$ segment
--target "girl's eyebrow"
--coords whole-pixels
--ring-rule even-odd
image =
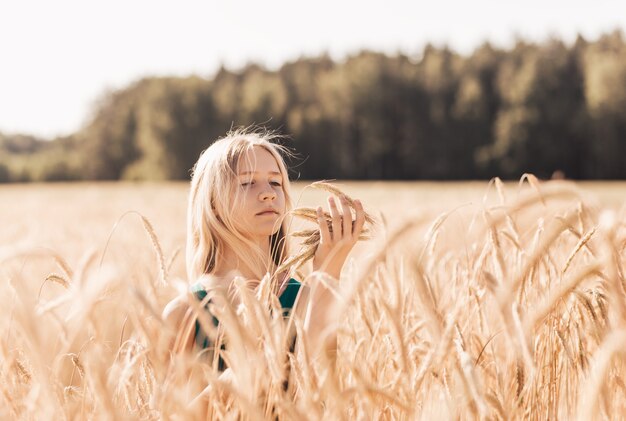
[[[243,171],[245,172],[241,172],[237,175],[246,175],[251,174],[255,175],[260,173],[256,171]],[[271,175],[281,175],[281,173],[276,171],[271,171],[267,173]]]

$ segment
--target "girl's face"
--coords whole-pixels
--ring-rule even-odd
[[[285,212],[285,196],[283,188],[284,181],[278,165],[272,154],[262,147],[255,146],[240,157],[238,164],[235,189],[240,189],[235,193],[236,201],[233,205],[232,218],[238,229],[245,235],[262,241],[267,240],[269,236],[279,231]]]

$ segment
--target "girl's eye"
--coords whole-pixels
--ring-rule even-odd
[[[255,181],[253,180],[247,180],[249,181],[244,181],[240,183],[240,186],[245,187],[250,186],[255,184]],[[282,185],[283,184],[279,181],[269,181],[270,185],[278,187],[281,187]]]

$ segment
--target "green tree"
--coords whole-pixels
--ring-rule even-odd
[[[617,31],[611,34],[604,36],[597,42],[586,47],[581,55],[584,68],[584,80],[586,103],[591,118],[589,145],[590,152],[586,159],[587,168],[586,176],[596,178],[626,178],[626,166],[622,160],[626,153],[626,142],[624,141],[626,132],[626,46],[621,32]]]
[[[519,43],[510,55],[503,60],[498,71],[497,82],[502,104],[494,125],[494,143],[482,153],[497,164],[498,175],[515,178],[524,172],[531,172],[543,177],[548,177],[555,171],[559,170],[571,177],[578,178],[583,175],[582,161],[584,157],[584,132],[580,131],[578,123],[585,115],[585,104],[582,72],[575,54],[558,41],[553,41],[541,46]]]
[[[95,105],[92,120],[79,134],[81,152],[84,157],[82,173],[84,178],[96,180],[107,180],[120,179],[126,167],[140,155],[136,144],[137,126],[137,105],[141,90],[140,86],[132,86],[123,90],[106,93]]]

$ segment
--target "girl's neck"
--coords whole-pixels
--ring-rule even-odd
[[[228,247],[226,247],[222,256],[218,261],[214,275],[223,279],[232,277],[235,273],[242,276],[247,280],[254,279],[259,280],[259,274],[264,274],[272,269],[272,260],[270,254],[270,247],[269,238],[263,241],[259,240],[257,244],[260,254],[253,253],[254,261],[249,263],[242,261],[238,254]]]

